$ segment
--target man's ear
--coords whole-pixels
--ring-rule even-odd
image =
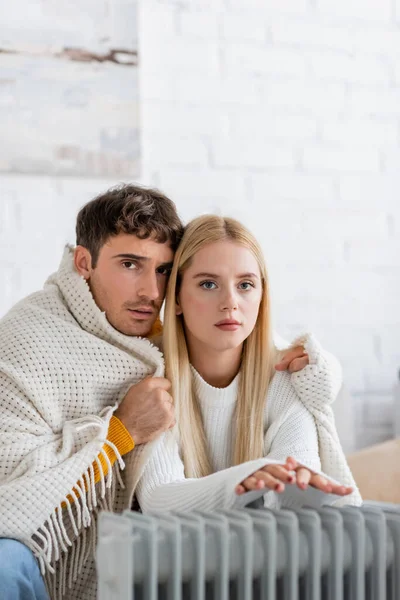
[[[74,254],[74,264],[77,271],[85,280],[88,280],[91,274],[92,268],[92,264],[91,255],[88,249],[82,246],[78,245],[75,249]]]

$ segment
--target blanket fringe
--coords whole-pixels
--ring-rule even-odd
[[[124,462],[117,449],[113,444],[109,443],[113,448],[117,459],[113,466],[103,448],[100,453],[108,467],[106,475],[98,456],[95,460],[100,474],[100,480],[96,484],[93,464],[80,478],[69,496],[64,499],[30,541],[30,548],[38,560],[41,572],[44,578],[52,600],[62,600],[67,597],[68,590],[78,578],[88,560],[94,559],[97,539],[97,521],[98,515],[101,510],[113,511],[117,489],[117,485],[124,487],[121,476],[121,471],[125,466]]]

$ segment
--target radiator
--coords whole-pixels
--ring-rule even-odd
[[[99,536],[97,552],[98,600],[359,600],[400,600],[400,506],[392,505],[367,506],[342,508],[324,507],[320,509],[282,510],[252,509],[212,512],[171,513],[148,516],[128,511],[120,515],[101,513],[99,521]]]

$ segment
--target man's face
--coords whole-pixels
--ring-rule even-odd
[[[101,247],[96,267],[92,269],[90,254],[86,249],[78,246],[75,252],[75,264],[78,270],[87,280],[96,303],[106,316],[111,325],[123,334],[133,336],[145,336],[149,334],[158,316],[164,297],[174,254],[168,242],[160,243],[151,238],[142,240],[132,234],[119,234],[109,238],[105,244]],[[88,263],[86,269],[82,269],[85,252]]]

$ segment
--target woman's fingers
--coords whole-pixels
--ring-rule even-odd
[[[322,475],[315,474],[302,467],[297,470],[297,482],[299,482],[299,472],[302,471],[300,482],[301,482],[300,489],[306,489],[307,485],[304,486],[304,481],[306,481],[305,471],[309,473],[308,485],[316,488],[325,493],[332,493],[337,495],[344,496],[353,492],[353,488],[339,484],[334,483]]]
[[[303,467],[298,467],[296,470],[296,480],[297,484],[300,489],[305,490],[310,485],[326,493],[332,493],[332,485],[330,481],[321,475],[315,474],[307,468]]]
[[[299,465],[296,460],[292,457],[290,456],[286,458],[285,468],[292,471],[293,471],[299,467]]]
[[[305,489],[307,488],[310,481],[312,475],[311,473],[307,468],[303,467],[298,467],[296,471],[296,478],[297,486],[301,489]]]
[[[284,483],[272,475],[262,470],[259,470],[243,481],[236,488],[236,493],[243,493],[242,489],[243,487],[245,491],[249,491],[265,489],[273,490],[277,492],[282,492],[285,487]]]
[[[300,489],[305,490],[309,485],[325,493],[333,493],[342,496],[350,494],[354,489],[333,482],[322,475],[316,474],[305,467],[299,466],[296,460],[292,457],[288,457],[285,465],[268,465],[257,471],[236,486],[235,490],[236,494],[241,495],[247,491],[262,490],[262,489],[275,491],[279,493],[283,492],[286,484],[296,483]],[[292,474],[295,470],[295,476]]]
[[[288,469],[283,466],[279,465],[268,465],[263,467],[262,471],[268,473],[277,479],[285,483],[294,483],[295,479],[294,475],[288,471]]]
[[[353,492],[353,488],[348,486],[344,486],[339,484],[335,484],[331,482],[330,481],[332,489],[331,492],[338,495],[343,496],[349,495]]]
[[[311,479],[310,477],[309,485],[318,489],[326,493],[330,493],[333,491],[333,487],[331,482],[323,476],[315,474],[311,474]]]
[[[279,493],[285,490],[284,483],[292,483],[295,481],[295,477],[289,471],[293,471],[297,464],[295,459],[288,460],[285,465],[268,465],[255,473],[236,486],[235,490],[236,494],[240,495],[248,491],[267,488],[266,489],[277,491]]]
[[[259,470],[254,475],[257,479],[259,483],[259,487],[257,489],[267,488],[278,492],[282,492],[285,487],[283,482],[282,482],[271,474],[263,470]]]
[[[258,472],[254,473],[254,474],[243,481],[242,484],[245,488],[248,491],[264,489],[265,487],[265,483],[261,480],[260,480],[258,476]]]

